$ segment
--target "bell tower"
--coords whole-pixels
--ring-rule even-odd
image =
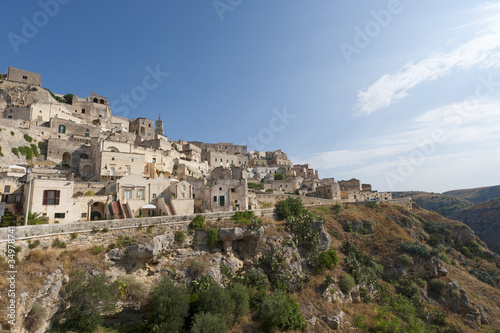
[[[160,117],[160,113],[159,116],[157,120],[156,119],[155,128],[155,134],[164,135],[163,124],[163,123]]]

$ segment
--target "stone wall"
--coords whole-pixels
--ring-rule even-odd
[[[48,224],[32,226],[22,226],[14,227],[15,231],[16,240],[24,240],[42,237],[52,237],[56,235],[62,235],[74,233],[89,233],[95,230],[101,230],[106,228],[110,231],[117,230],[160,225],[177,224],[184,224],[189,223],[199,214],[193,214],[181,216],[169,216],[149,217],[117,220],[91,221],[77,223],[55,224]],[[207,220],[215,220],[219,218],[230,218],[235,212],[218,212],[216,213],[204,213],[199,215],[204,215]],[[7,242],[10,228],[0,228],[0,244]],[[253,210],[258,217],[262,214],[269,215],[274,214],[274,209]]]
[[[20,82],[23,83],[35,85],[37,86],[41,86],[41,74],[39,74],[32,72],[11,67],[8,67],[7,78],[8,81]]]

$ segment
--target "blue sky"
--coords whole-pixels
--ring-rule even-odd
[[[450,1],[362,0],[348,2],[319,0],[313,3],[302,1],[217,0],[213,1],[102,1],[52,0],[30,1],[3,0],[0,4],[0,71],[5,73],[8,65],[42,74],[42,85],[57,93],[72,93],[85,97],[92,91],[110,98],[113,114],[130,118],[147,117],[155,120],[161,113],[166,135],[174,139],[243,143],[264,150],[283,149],[296,164],[308,162],[320,171],[320,177],[358,178],[380,190],[422,190],[440,192],[452,189],[500,184],[500,153],[500,4],[491,2]],[[159,72],[156,82],[150,72]]]

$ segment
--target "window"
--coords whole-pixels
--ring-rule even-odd
[[[89,137],[89,133],[87,133],[89,132],[85,133],[85,137]]]
[[[156,163],[156,158],[153,158],[152,161],[154,163]]]
[[[60,191],[58,190],[44,190],[43,195],[43,205],[59,205],[60,193]]]
[[[132,191],[130,190],[125,190],[124,195],[125,199],[131,199]]]
[[[26,80],[28,79],[27,76],[23,76],[23,79]]]
[[[81,218],[86,218],[87,217],[87,213],[82,213],[81,216]]]
[[[115,167],[111,167],[110,169],[111,175],[114,175],[115,173]]]
[[[184,198],[185,198],[185,193],[181,193],[181,197]]]
[[[115,157],[112,157],[113,162],[115,159]]]
[[[126,168],[126,174],[129,175],[130,175],[131,169],[128,165]]]
[[[215,158],[215,162],[217,162],[217,158]]]
[[[85,109],[82,109],[81,113],[84,114],[85,114]]]
[[[156,199],[157,195],[156,193],[153,193],[152,196],[153,199]]]
[[[8,118],[12,118],[12,115],[8,115]]]
[[[64,219],[65,217],[65,213],[56,213],[54,214],[54,218],[57,218],[55,219],[59,218]]]
[[[213,196],[213,202],[217,202],[217,196]]]
[[[231,188],[231,192],[234,193],[235,192],[235,188]]]
[[[10,193],[10,190],[11,186],[9,185],[5,185],[4,189],[4,193]]]
[[[222,191],[222,187],[219,187],[219,191]]]
[[[184,185],[182,185],[182,190],[185,191],[186,190],[186,186]]]
[[[144,189],[140,189],[139,191],[138,189],[138,198],[140,199],[144,199]]]

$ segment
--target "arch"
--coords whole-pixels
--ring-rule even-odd
[[[91,214],[91,220],[99,220],[103,217],[102,216],[101,212],[97,211],[92,211]]]
[[[114,152],[119,152],[119,149],[113,146],[111,146],[107,148],[109,151]]]
[[[104,104],[104,100],[102,99],[100,99],[99,103],[102,104]]]
[[[90,157],[86,154],[84,153],[80,155],[80,159],[87,159]]]
[[[62,165],[65,165],[69,167],[71,166],[71,153],[67,152],[65,152],[64,154],[63,152],[62,159]]]
[[[91,176],[91,167],[89,165],[85,165],[83,168],[82,172],[83,176],[87,177]]]
[[[99,126],[101,123],[100,119],[96,119],[92,121],[92,124],[96,126]]]
[[[61,133],[66,133],[66,126],[64,125],[59,125],[58,132]]]
[[[93,102],[98,103],[98,99],[96,97],[95,99],[94,97]]]
[[[141,136],[145,136],[145,127],[143,126],[141,126],[140,133]]]

